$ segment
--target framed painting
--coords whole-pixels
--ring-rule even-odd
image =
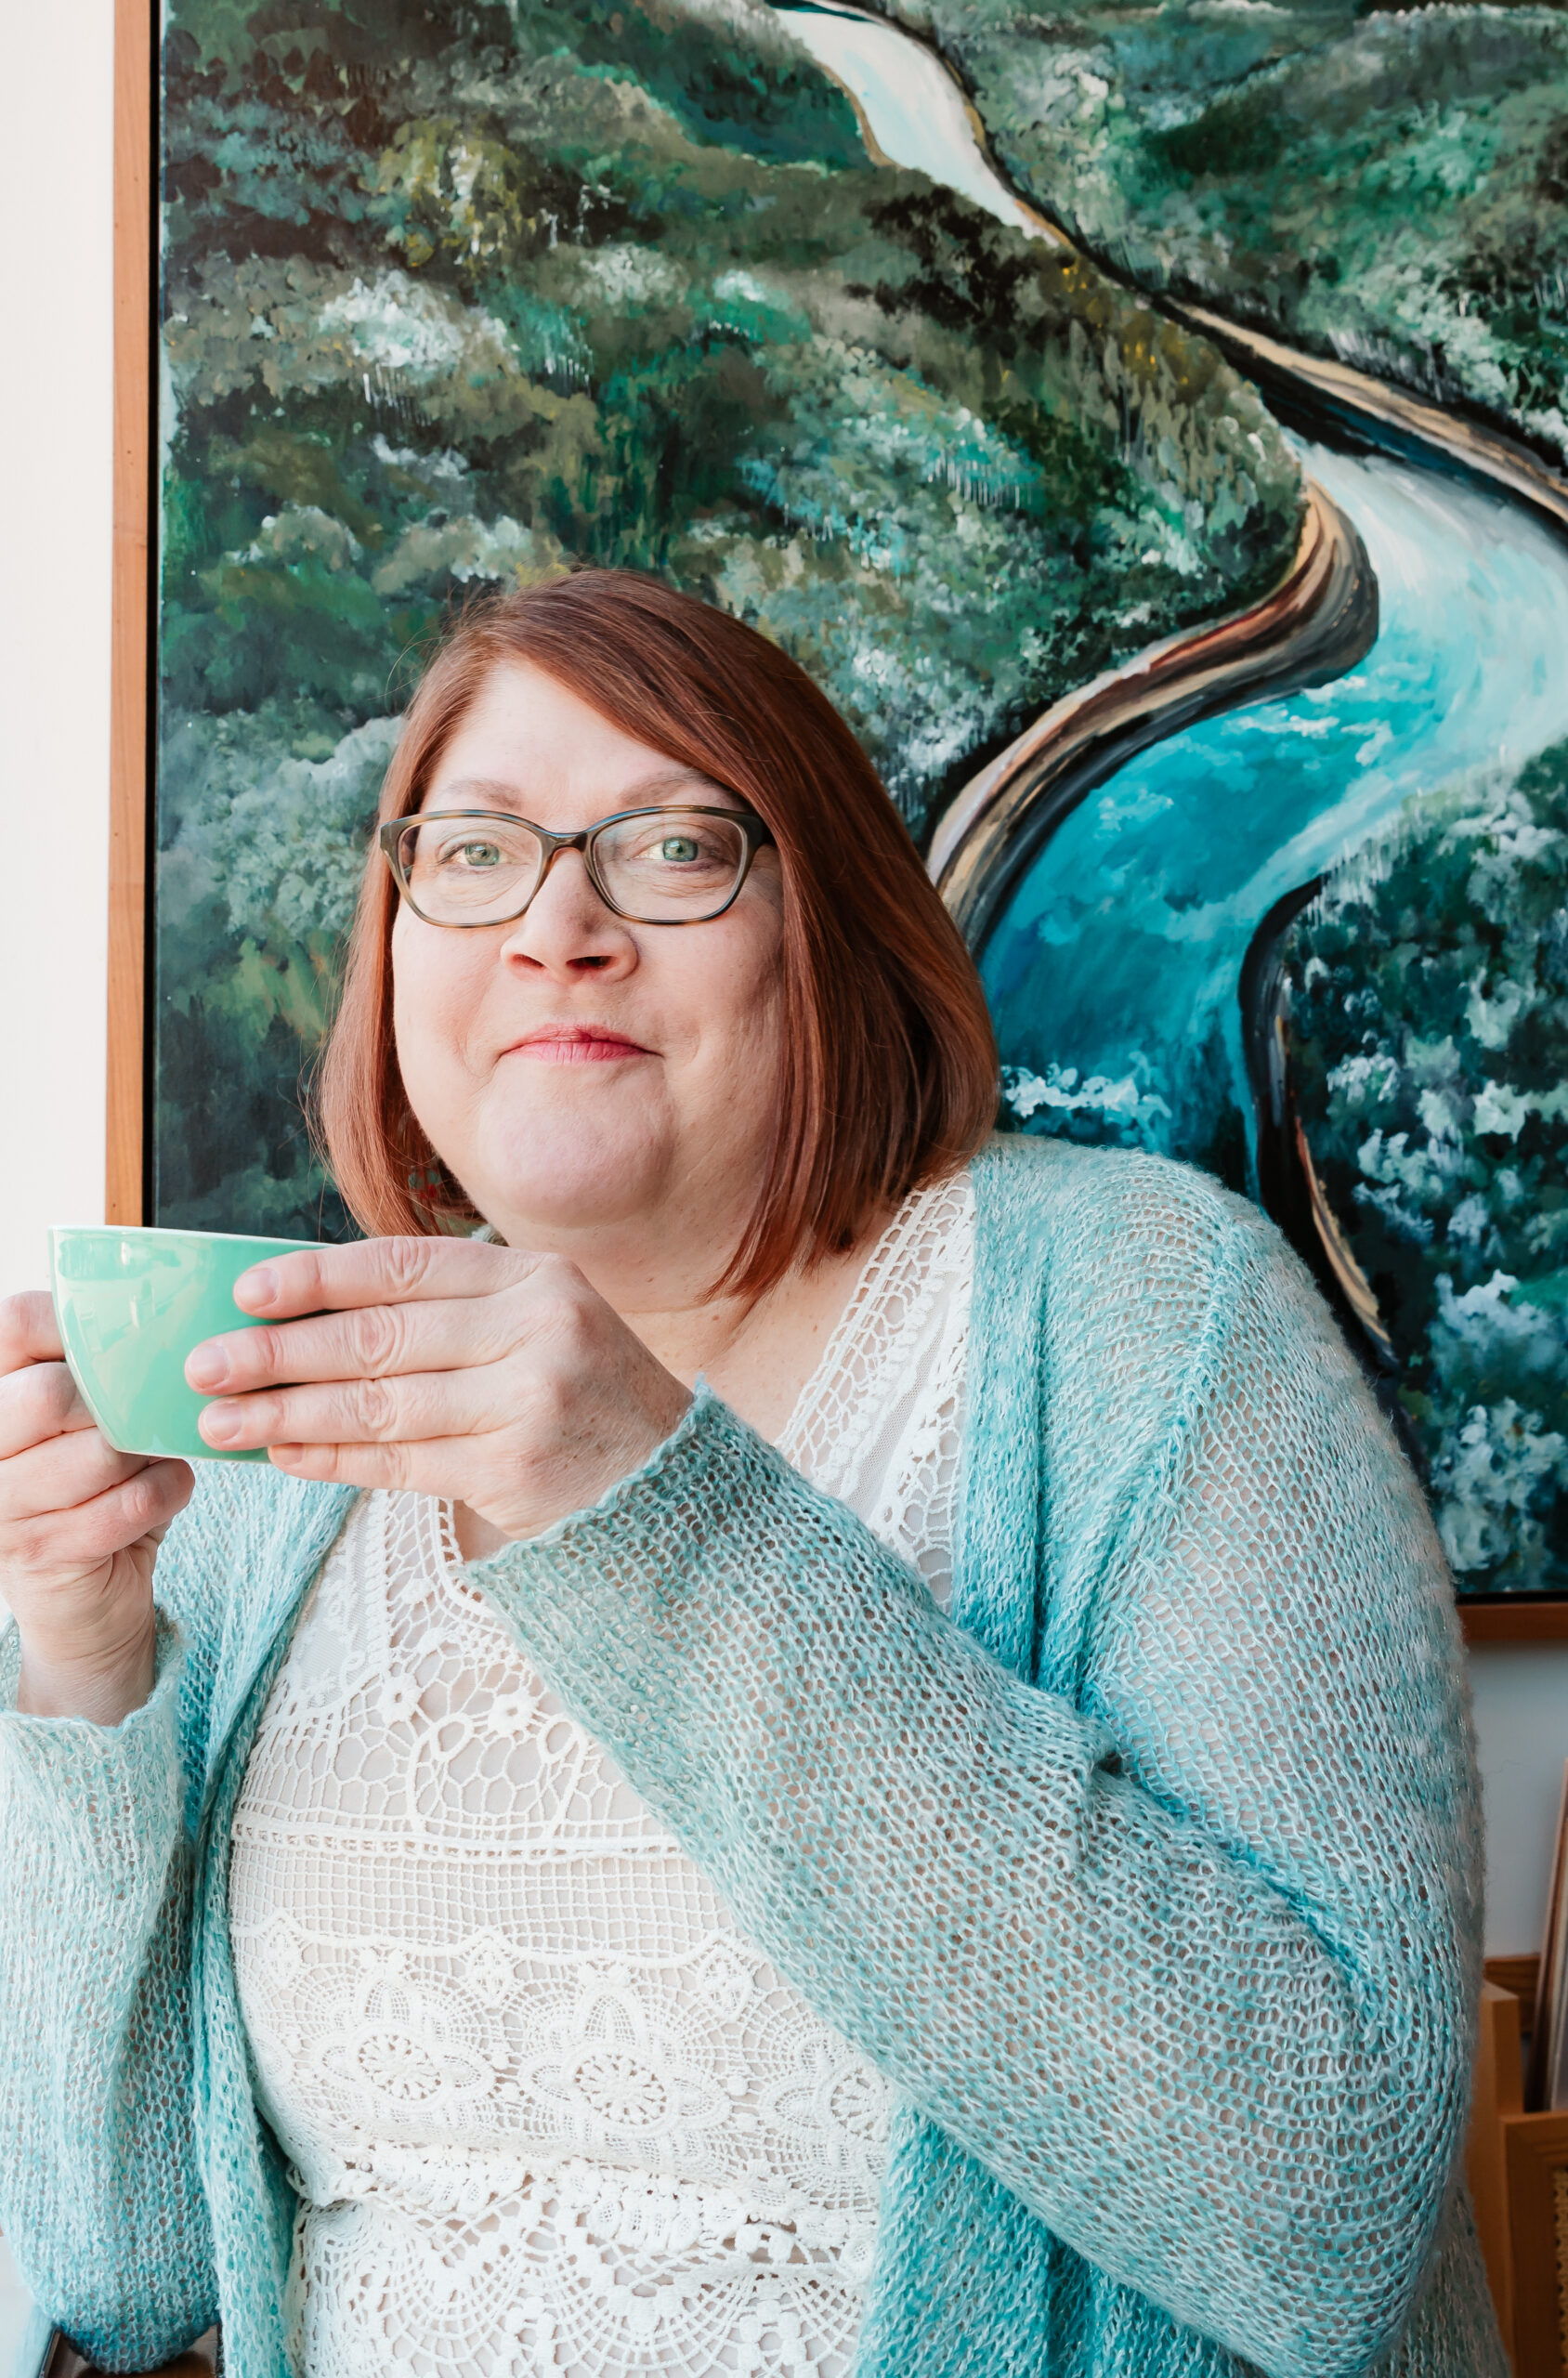
[[[1473,1637],[1568,1632],[1568,19],[1549,9],[1382,8],[1361,0],[1182,0],[1154,16],[1090,0],[1033,16],[1006,0],[890,0],[884,8],[714,0],[169,0],[157,53],[146,0],[121,0],[111,1212],[121,1220],[332,1236],[353,1227],[313,1147],[305,1111],[366,836],[412,664],[455,609],[492,590],[590,563],[650,569],[744,616],[806,665],[861,737],[976,953],[999,1033],[1004,1128],[1176,1156],[1264,1203],[1314,1269],[1427,1483]]]

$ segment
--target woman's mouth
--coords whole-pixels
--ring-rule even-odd
[[[537,1061],[559,1064],[604,1064],[647,1055],[651,1052],[627,1037],[606,1028],[590,1026],[546,1025],[540,1027],[512,1046],[505,1053],[520,1055]]]

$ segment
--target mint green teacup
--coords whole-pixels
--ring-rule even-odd
[[[112,1445],[124,1452],[193,1459],[266,1460],[265,1448],[221,1456],[198,1434],[197,1418],[210,1399],[189,1388],[183,1376],[186,1358],[204,1339],[256,1324],[233,1302],[233,1285],[253,1263],[316,1243],[192,1231],[89,1226],[55,1228],[51,1233],[54,1308],[69,1367],[98,1428]]]

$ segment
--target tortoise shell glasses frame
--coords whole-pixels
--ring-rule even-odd
[[[764,819],[746,810],[686,803],[640,807],[614,813],[574,833],[558,833],[514,812],[464,809],[422,812],[389,820],[378,830],[377,841],[402,898],[421,921],[445,930],[475,930],[515,921],[527,912],[557,856],[566,850],[579,850],[594,891],[611,912],[628,921],[665,926],[710,921],[727,911],[740,893],[758,849],[775,840]],[[660,914],[631,905],[611,889],[599,845],[612,830],[644,818],[721,820],[735,830],[738,845],[723,895],[699,909]],[[479,916],[430,913],[414,886],[410,839],[425,828],[447,824],[496,826],[530,837],[535,848],[516,862],[526,874],[533,868],[526,894],[516,905]],[[476,835],[459,845],[467,852],[483,847]],[[685,887],[666,896],[673,902],[686,895]],[[477,870],[468,870],[471,883],[477,883]]]

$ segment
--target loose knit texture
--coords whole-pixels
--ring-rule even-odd
[[[1307,1279],[1261,1217],[1197,1175],[1155,1162],[1013,1141],[979,1159],[969,1404],[951,1617],[869,1531],[706,1394],[647,1466],[592,1509],[469,1570],[539,1671],[700,1863],[741,1929],[890,2083],[898,2102],[857,2378],[1231,2378],[1249,2365],[1274,2378],[1503,2378],[1504,2367],[1457,2169],[1480,1966],[1479,1818],[1450,1590],[1425,1507]],[[287,2378],[281,2305],[295,2208],[252,2100],[227,1939],[225,1849],[254,1732],[299,1602],[353,1496],[216,1465],[159,1558],[164,1629],[154,1699],[115,1731],[14,1714],[14,1633],[0,1692],[0,1801],[9,1870],[0,1914],[0,2220],[38,2297],[107,2367],[145,2367],[221,2315],[236,2378]]]

